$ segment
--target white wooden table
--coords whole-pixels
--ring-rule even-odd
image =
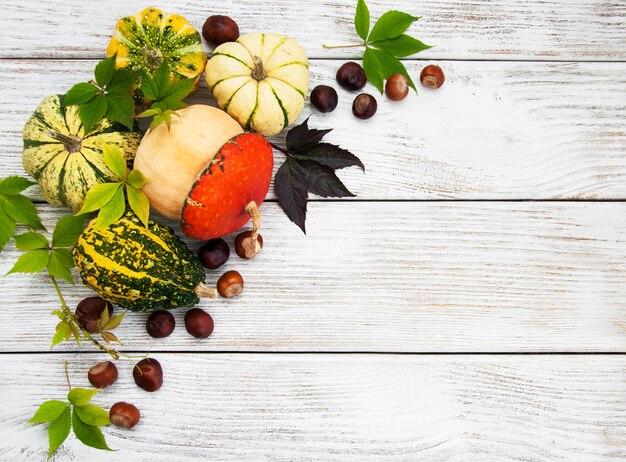
[[[423,89],[398,104],[379,97],[379,112],[370,121],[357,121],[349,111],[353,95],[341,90],[337,111],[324,116],[307,107],[300,120],[314,112],[310,126],[335,129],[327,138],[359,155],[366,167],[366,175],[355,169],[340,173],[349,188],[359,195],[353,200],[311,200],[305,237],[280,211],[274,192],[263,206],[265,251],[249,263],[233,257],[225,269],[239,269],[248,283],[241,298],[201,303],[215,317],[216,331],[208,340],[194,340],[182,328],[183,308],[174,312],[179,327],[170,338],[155,341],[144,332],[145,315],[128,315],[118,333],[126,351],[149,352],[164,365],[165,385],[152,395],[132,384],[130,363],[120,362],[120,381],[96,399],[106,407],[118,400],[132,401],[142,410],[142,421],[134,430],[104,429],[113,454],[87,448],[70,436],[53,460],[92,461],[283,460],[356,461],[399,460],[588,461],[626,459],[626,84],[626,1],[565,0],[413,1],[369,0],[372,17],[394,8],[424,17],[410,29],[413,36],[438,46],[405,62],[415,79],[426,63],[439,63],[446,73],[446,83],[438,92]],[[298,39],[311,58],[312,84],[334,84],[334,73],[342,62],[360,57],[355,50],[324,50],[321,45],[355,41],[352,21],[356,0],[336,0],[303,2],[271,0],[77,1],[0,0],[0,175],[24,174],[21,164],[21,128],[43,97],[66,91],[74,82],[87,80],[97,60],[101,58],[116,19],[151,5],[187,16],[198,29],[209,14],[228,14],[237,20],[243,32],[272,30]],[[73,384],[87,386],[87,368],[104,357],[87,345],[49,348],[54,325],[55,294],[43,275],[3,277],[0,287],[0,460],[44,461],[47,447],[45,427],[25,425],[41,401],[65,396],[64,360],[68,360]],[[19,254],[11,244],[0,256],[0,273],[5,274]],[[71,307],[90,293],[85,287],[64,287]],[[38,207],[50,225],[64,212],[42,203]],[[205,87],[192,100],[214,104]],[[221,272],[207,274],[213,282]]]

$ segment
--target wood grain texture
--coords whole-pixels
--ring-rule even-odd
[[[534,0],[456,1],[442,0],[418,3],[408,0],[369,0],[373,20],[389,9],[402,10],[423,18],[409,30],[414,36],[437,47],[416,56],[427,59],[626,60],[626,4],[622,1]],[[310,56],[318,58],[361,56],[354,49],[326,50],[321,44],[341,44],[358,42],[353,23],[356,0],[297,2],[270,0],[228,0],[211,5],[202,0],[138,1],[110,0],[103,9],[101,3],[93,1],[72,2],[60,1],[21,1],[1,0],[2,17],[0,21],[1,30],[12,31],[4,34],[0,57],[99,57],[103,54],[117,19],[148,6],[157,6],[167,11],[181,14],[188,18],[194,27],[200,29],[207,16],[214,14],[227,14],[236,19],[243,33],[255,31],[273,31],[285,34],[301,42]]]
[[[326,351],[429,352],[626,351],[626,203],[494,203],[490,202],[436,203],[337,203],[311,202],[307,220],[309,235],[304,237],[296,226],[289,222],[275,202],[262,206],[265,249],[255,260],[243,261],[235,255],[221,269],[207,272],[207,282],[213,285],[224,270],[237,269],[247,283],[240,298],[202,301],[200,305],[214,316],[216,330],[208,340],[195,340],[183,328],[184,307],[174,311],[178,326],[171,338],[154,340],[145,333],[146,314],[129,314],[117,333],[127,349],[267,351]],[[19,275],[4,276],[0,290],[0,299],[5,301],[0,314],[0,351],[48,351],[57,318],[49,314],[58,304],[53,288],[43,275]],[[75,288],[63,284],[68,303],[73,307],[92,292],[79,285]],[[10,247],[0,255],[0,274],[6,273],[19,254]],[[45,223],[51,224],[60,213],[43,206]],[[76,349],[70,343],[55,349]],[[200,243],[192,242],[194,252]],[[94,350],[88,343],[82,349]]]
[[[207,355],[155,354],[163,366],[165,379],[162,389],[150,395],[132,384],[130,363],[119,362],[120,380],[97,395],[94,402],[107,407],[119,400],[133,402],[142,411],[142,420],[132,431],[105,428],[107,441],[117,452],[107,454],[81,445],[71,435],[53,461],[127,461],[144,460],[167,461],[210,460],[256,461],[264,460],[351,461],[477,460],[486,461],[617,461],[626,458],[626,360],[623,356],[583,358],[574,356],[465,356]],[[0,366],[12,374],[0,374],[0,459],[44,461],[47,444],[45,427],[25,425],[41,401],[64,398],[66,387],[62,361],[68,358],[73,386],[86,386],[86,370],[99,359],[94,355],[0,355]]]
[[[340,89],[340,105],[334,112],[326,115],[314,111],[310,126],[335,129],[326,139],[352,151],[362,159],[366,167],[365,176],[357,168],[344,171],[339,174],[358,199],[553,199],[626,198],[626,67],[623,63],[507,63],[455,62],[446,64],[447,82],[440,90],[432,91],[421,87],[418,97],[412,94],[402,103],[394,103],[381,96],[378,113],[368,121],[359,121],[351,113],[352,93]],[[0,80],[5,81],[0,106],[0,161],[4,174],[24,175],[21,159],[21,131],[24,123],[42,99],[51,94],[65,92],[77,81],[90,79],[94,61],[4,61],[0,67]],[[312,61],[312,85],[333,82],[338,63],[333,61]],[[190,101],[215,104],[204,85]],[[414,63],[408,67],[416,79],[421,65]],[[300,121],[312,113],[308,105]],[[284,135],[273,139],[282,144]],[[277,152],[277,167],[283,161]]]

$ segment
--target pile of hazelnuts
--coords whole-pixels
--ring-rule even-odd
[[[336,74],[336,81],[343,88],[350,91],[359,91],[364,87],[367,81],[365,72],[362,66],[355,62],[347,62],[340,67]],[[325,85],[318,85],[312,91],[310,97],[311,104],[322,113],[332,112],[338,104],[338,93],[333,87]],[[385,86],[385,94],[391,101],[401,101],[409,94],[409,80],[402,74],[398,73],[390,76],[387,80]],[[352,112],[358,119],[369,119],[377,112],[377,102],[374,96],[367,93],[359,93],[353,101]],[[442,69],[435,65],[427,65],[420,74],[420,80],[423,85],[432,89],[436,89],[442,86],[445,79]]]
[[[79,303],[75,312],[78,322],[84,330],[90,333],[99,332],[98,322],[106,308],[110,317],[113,313],[113,304],[99,297],[87,297]],[[144,358],[137,363],[133,369],[133,378],[137,386],[149,392],[153,392],[159,389],[163,382],[163,371],[160,362],[152,358]],[[198,251],[198,257],[203,266],[210,269],[217,269],[227,262],[230,256],[230,249],[225,240],[218,238],[206,242]],[[195,338],[208,338],[215,328],[211,315],[199,308],[191,308],[185,314],[184,321],[187,332]],[[148,316],[146,323],[147,333],[154,338],[163,338],[169,336],[175,329],[175,318],[168,310],[155,310]],[[109,414],[111,423],[119,427],[129,429],[135,426],[140,418],[140,411],[133,404],[125,402],[117,402],[110,409]],[[91,367],[88,372],[88,380],[95,388],[106,388],[118,380],[118,369],[112,361],[103,361]],[[224,298],[234,297],[242,293],[244,284],[243,278],[239,272],[232,270],[224,273],[217,281],[217,292]],[[258,232],[256,238],[259,245],[254,245],[252,230],[241,232],[235,239],[235,250],[238,256],[244,259],[252,259],[263,245],[263,238]]]

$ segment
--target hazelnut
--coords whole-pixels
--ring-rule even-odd
[[[185,326],[188,333],[196,338],[205,338],[210,336],[214,329],[214,323],[212,317],[205,311],[199,308],[191,308],[185,315]]]
[[[228,16],[216,15],[207,18],[202,28],[202,34],[206,41],[214,46],[218,46],[224,43],[236,41],[239,37],[239,29],[237,23]]]
[[[338,101],[338,95],[335,89],[326,85],[317,85],[312,91],[310,97],[311,104],[318,110],[323,113],[332,112],[337,107]]]
[[[146,322],[146,329],[149,335],[154,338],[163,338],[169,336],[174,331],[175,325],[175,320],[173,315],[169,311],[163,310],[156,310],[149,315]]]
[[[127,429],[134,427],[140,419],[140,412],[137,407],[130,403],[124,402],[116,402],[111,408],[109,412],[110,421],[115,426]]]
[[[336,74],[336,79],[340,86],[348,90],[357,91],[364,87],[367,81],[364,69],[356,62],[347,62],[340,67]]]
[[[153,392],[159,389],[163,382],[163,372],[160,364],[156,359],[146,358],[138,362],[133,369],[133,377],[136,385],[148,392]]]
[[[229,259],[230,253],[230,249],[227,242],[220,238],[213,239],[205,243],[198,251],[198,257],[203,266],[210,269],[216,269],[223,265]]]
[[[217,283],[217,288],[218,292],[222,297],[226,298],[230,298],[239,295],[243,291],[244,283],[243,279],[240,273],[236,271],[232,270],[224,273],[219,279]]]
[[[96,388],[104,388],[109,386],[116,382],[118,378],[118,370],[114,363],[110,361],[103,361],[91,367],[88,372],[88,379],[92,386]]]
[[[421,71],[420,78],[421,83],[425,86],[432,89],[436,89],[441,87],[444,83],[445,79],[442,69],[438,66],[434,65],[428,65]]]
[[[88,332],[93,333],[98,331],[98,327],[97,322],[100,318],[106,306],[110,316],[113,314],[113,307],[111,303],[99,297],[89,297],[82,300],[77,306],[75,313],[78,321],[82,328]]]
[[[256,243],[253,238],[253,231],[249,230],[241,233],[236,237],[235,242],[235,249],[238,256],[244,259],[251,259],[257,255],[263,246],[263,239],[261,235],[257,234]],[[256,244],[258,241],[258,247]]]
[[[409,81],[403,74],[397,73],[390,76],[386,83],[385,88],[385,92],[388,98],[393,101],[399,101],[405,99],[409,92]]]
[[[364,93],[358,95],[355,99],[353,103],[352,110],[353,114],[358,118],[363,120],[371,118],[375,114],[377,110],[377,102],[375,98],[371,95]]]

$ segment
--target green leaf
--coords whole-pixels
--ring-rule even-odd
[[[86,103],[102,92],[97,87],[90,83],[86,82],[82,82],[75,85],[68,91],[64,97],[63,102],[63,106],[80,105]]]
[[[177,100],[170,98],[166,98],[162,101],[166,104],[168,112],[169,111],[176,111],[183,108],[188,106],[185,102]]]
[[[164,98],[169,88],[169,72],[167,64],[164,62],[156,73],[154,74],[153,79],[155,85],[157,89],[157,98],[154,99],[160,100]]]
[[[55,420],[51,422],[48,429],[49,449],[48,457],[49,459],[52,455],[65,440],[70,433],[71,425],[71,415],[70,408],[68,405]]]
[[[84,228],[87,217],[83,215],[78,216],[76,215],[66,215],[59,219],[55,227],[52,238],[52,243],[53,247],[72,247],[76,244],[77,240]]]
[[[195,83],[195,79],[183,79],[169,84],[163,96],[163,100],[181,100],[187,96],[191,91]]]
[[[110,202],[116,194],[122,188],[122,183],[98,183],[91,187],[87,193],[81,210],[76,215],[81,215],[87,213],[103,208],[106,204]]]
[[[127,94],[115,94],[107,94],[108,105],[107,114],[107,118],[112,121],[118,122],[126,126],[129,130],[133,130],[134,123],[135,109],[134,102],[131,96]]]
[[[85,405],[83,406],[76,406],[75,409],[76,413],[82,422],[89,425],[94,426],[102,426],[110,424],[109,414],[105,410],[98,406],[92,405]]]
[[[127,173],[127,167],[125,158],[123,152],[119,149],[111,145],[105,143],[103,146],[103,159],[108,168],[121,180],[126,179]]]
[[[85,133],[89,133],[94,126],[106,115],[107,109],[107,99],[105,95],[101,94],[95,97],[91,100],[79,106],[79,115],[84,127]]]
[[[368,35],[370,26],[370,13],[368,8],[364,0],[358,0],[354,22],[355,28],[357,33],[363,40],[367,40]]]
[[[366,74],[367,80],[375,86],[379,91],[382,95],[383,91],[384,78],[382,65],[379,60],[375,54],[373,49],[367,47],[363,56],[363,67]]]
[[[56,256],[60,264],[64,266],[65,268],[70,269],[74,267],[74,263],[73,258],[70,251],[64,248],[58,248],[53,250],[53,252]]]
[[[100,429],[96,426],[86,424],[80,417],[75,407],[72,417],[72,428],[74,433],[78,440],[79,440],[86,445],[97,449],[112,450],[108,446]]]
[[[151,117],[159,114],[163,114],[161,109],[155,109],[157,108],[153,109],[148,109],[136,115],[136,118],[142,118]]]
[[[39,221],[38,213],[33,203],[29,199],[22,195],[13,195],[5,196],[0,194],[0,205],[4,210],[15,222],[25,224],[37,229],[44,229],[43,224]]]
[[[52,349],[57,345],[61,343],[65,340],[65,336],[63,332],[56,332],[53,338],[50,349]]]
[[[136,188],[142,188],[147,182],[147,180],[139,170],[135,169],[129,173],[127,180],[127,183]]]
[[[101,61],[96,65],[94,72],[95,78],[98,85],[103,88],[112,80],[115,70],[115,65],[116,57],[112,56]]]
[[[67,395],[69,401],[76,406],[82,406],[88,404],[96,393],[100,390],[98,389],[73,388]]]
[[[0,180],[0,193],[9,195],[18,194],[29,187],[37,183],[30,181],[25,178],[16,176],[10,176]]]
[[[109,322],[110,318],[108,309],[104,309],[101,314],[100,318],[98,319],[97,324],[99,328],[99,330],[102,330],[107,323]]]
[[[51,400],[42,403],[39,407],[34,416],[30,419],[28,423],[44,423],[53,421],[58,418],[68,405],[68,403],[62,401],[56,400]]]
[[[64,265],[62,256],[61,258],[56,250],[50,253],[50,258],[48,263],[47,268],[50,274],[54,277],[63,279],[70,283],[74,283],[72,275],[68,268]]]
[[[396,57],[407,57],[426,49],[432,48],[432,46],[427,45],[416,39],[405,34],[400,35],[400,36],[385,40],[369,43],[368,45],[384,51]]]
[[[98,229],[106,227],[115,222],[122,216],[125,211],[126,205],[124,199],[123,189],[119,188],[111,200],[101,208],[96,221],[95,226]]]
[[[148,199],[145,193],[129,184],[126,189],[127,194],[128,202],[131,208],[144,225],[148,229],[149,211],[150,208]]]
[[[372,49],[368,48],[367,51],[375,57],[381,66],[383,78],[387,79],[394,74],[399,73],[405,76],[408,80],[410,87],[417,91],[415,86],[410,76],[401,61],[388,53],[380,50]]]
[[[2,204],[0,204],[0,252],[10,239],[13,234],[15,230],[15,223],[5,211],[2,207]]]
[[[47,238],[43,235],[39,233],[33,232],[29,232],[14,236],[17,248],[22,251],[32,250],[39,249],[48,249],[49,245]]]
[[[113,77],[107,86],[107,91],[110,95],[112,93],[121,94],[125,94],[130,96],[130,91],[136,81],[139,74],[138,72],[126,69],[116,69],[114,73]]]
[[[71,333],[70,325],[68,321],[62,321],[57,324],[56,328],[56,332],[61,334],[62,335],[64,340],[69,340]]]
[[[111,330],[117,328],[121,323],[124,317],[125,313],[126,312],[123,312],[110,318],[108,322],[103,327],[104,329]],[[109,310],[105,310],[103,311],[107,311]]]
[[[46,250],[35,250],[22,254],[9,272],[6,274],[17,273],[36,273],[45,269],[48,264],[50,253]]]
[[[153,78],[148,75],[145,71],[142,76],[141,85],[141,89],[147,99],[152,100],[157,100],[159,96],[158,88]]]
[[[377,20],[368,38],[368,43],[396,37],[405,32],[413,22],[419,19],[419,18],[403,12],[393,10],[385,13]]]

